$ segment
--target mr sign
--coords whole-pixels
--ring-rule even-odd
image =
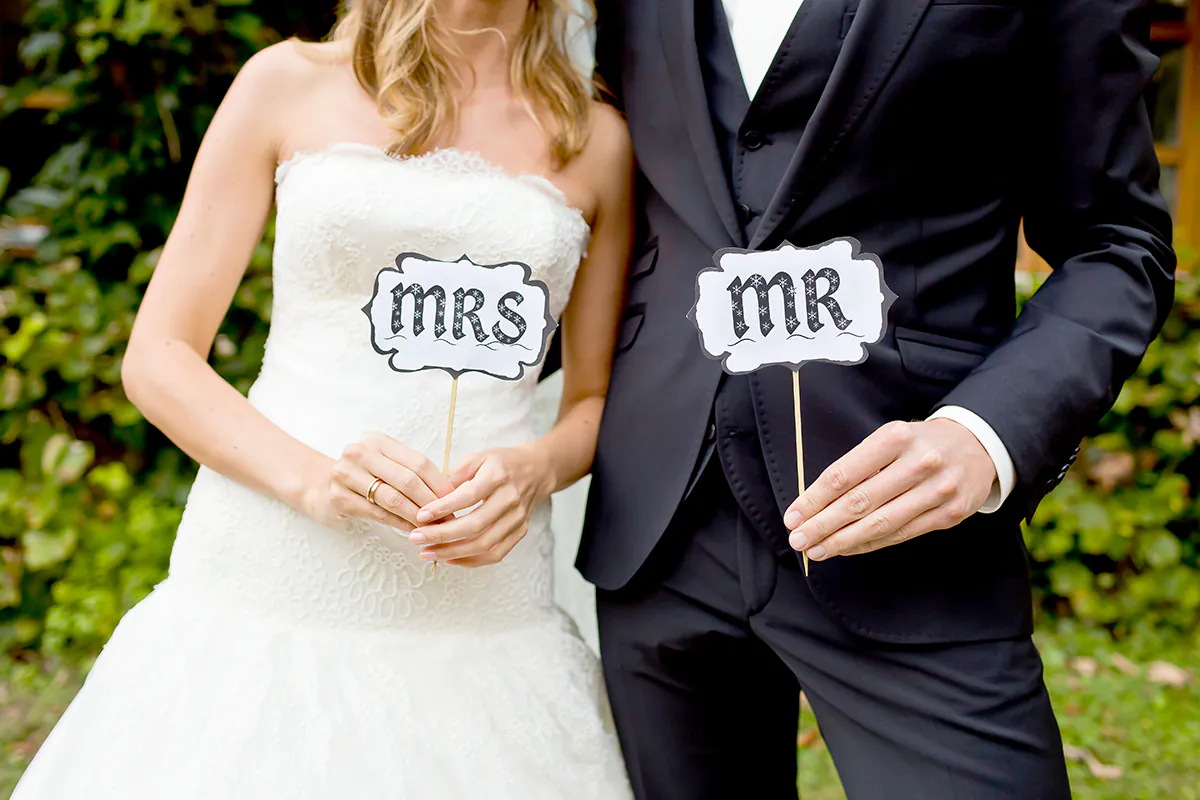
[[[721,361],[725,371],[741,375],[775,363],[795,369],[812,360],[856,365],[867,358],[865,346],[880,341],[886,328],[886,311],[895,297],[883,281],[882,267],[877,257],[861,253],[858,241],[843,237],[812,248],[797,248],[786,243],[774,251],[723,250],[716,255],[716,266],[702,270],[697,277],[697,301],[689,316],[698,328],[703,350],[711,358]]]
[[[408,253],[397,256],[395,268],[386,268],[377,275],[372,299],[363,309],[371,322],[371,342],[376,352],[388,357],[391,368],[401,373],[440,368],[456,378],[466,372],[481,372],[507,381],[523,377],[525,368],[537,365],[543,358],[548,340],[556,325],[550,311],[549,292],[545,284],[531,278],[530,268],[518,262],[489,266],[476,265],[465,256],[454,262],[439,261],[420,254]]]
[[[895,296],[884,283],[882,265],[877,257],[862,252],[858,240],[843,237],[812,248],[797,248],[787,243],[773,251],[724,250],[715,255],[716,266],[702,270],[697,277],[697,301],[688,316],[698,329],[703,350],[708,357],[721,361],[725,372],[742,375],[769,365],[784,365],[792,370],[798,481],[798,491],[805,489],[799,371],[801,364],[813,361],[858,365],[868,357],[866,346],[878,342],[885,333],[887,312]],[[809,568],[807,553],[804,562],[806,576]]]

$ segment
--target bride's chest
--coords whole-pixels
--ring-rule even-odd
[[[436,260],[454,261],[464,256],[483,266],[518,261],[529,265],[534,277],[548,284],[556,313],[561,311],[587,240],[587,225],[544,178],[505,175],[473,155],[447,150],[416,159],[395,160],[379,154],[329,151],[299,156],[281,167],[278,179],[275,262],[276,291],[301,290],[329,300],[340,296],[356,300],[370,295],[376,274],[403,253],[420,253]]]

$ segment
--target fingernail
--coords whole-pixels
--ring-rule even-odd
[[[824,547],[820,545],[817,545],[807,552],[810,558],[810,559],[819,560],[825,557],[826,551]]]
[[[803,549],[807,544],[807,538],[802,534],[793,534],[790,538],[790,544],[792,548],[798,551]]]
[[[410,543],[418,546],[427,544],[427,537],[422,533],[414,531],[409,537],[409,541]]]
[[[426,510],[420,510],[416,517],[417,522],[422,523],[428,522],[433,520],[433,514]]]
[[[786,526],[791,529],[797,528],[801,521],[801,516],[799,512],[795,510],[789,510],[785,516],[784,521]]]
[[[434,561],[438,556],[432,551],[427,550],[421,552],[419,556],[420,560],[428,562],[429,561]]]

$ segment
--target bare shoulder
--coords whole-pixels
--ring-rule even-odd
[[[605,204],[604,198],[611,198],[622,193],[622,187],[631,180],[633,165],[633,149],[627,126],[621,115],[610,106],[595,101],[592,108],[591,129],[586,145],[576,160],[578,173],[587,184],[598,206]]]
[[[597,166],[602,169],[629,163],[632,158],[632,144],[626,121],[616,109],[605,103],[594,101],[592,107],[592,130],[583,155],[598,162]]]
[[[295,40],[288,40],[270,46],[256,53],[242,67],[231,91],[239,91],[258,100],[267,102],[292,99],[314,80],[322,77],[329,69],[335,58],[330,45],[305,43]]]
[[[279,160],[286,148],[285,142],[298,130],[305,130],[306,119],[312,118],[311,107],[320,99],[322,87],[332,84],[337,79],[341,63],[335,45],[312,44],[289,40],[268,47],[255,54],[243,65],[225,98],[217,115],[228,123],[227,129],[241,130],[246,146],[257,142],[265,152],[264,156]]]

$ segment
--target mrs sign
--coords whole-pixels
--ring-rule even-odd
[[[408,253],[396,257],[396,266],[379,271],[371,300],[363,309],[371,323],[371,342],[376,352],[388,358],[392,369],[401,373],[441,368],[456,379],[465,372],[481,372],[503,380],[519,380],[527,369],[541,362],[556,323],[550,312],[548,287],[532,278],[529,266],[516,262],[487,266],[477,265],[465,256],[454,262],[439,261],[420,254]]]

